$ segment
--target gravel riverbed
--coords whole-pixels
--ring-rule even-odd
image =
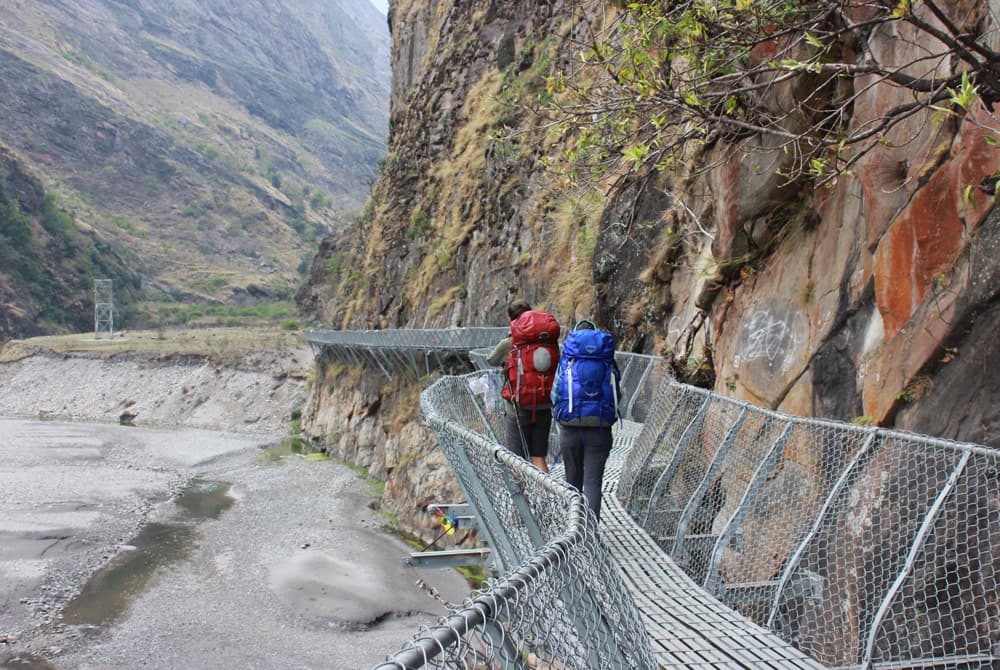
[[[0,448],[0,668],[368,668],[399,647],[420,625],[433,622],[446,608],[414,586],[418,577],[427,580],[450,601],[459,601],[470,589],[455,571],[412,571],[401,566],[408,547],[382,529],[386,519],[372,506],[378,495],[350,469],[328,460],[311,460],[276,447],[287,432],[287,416],[305,400],[304,376],[279,366],[232,370],[192,359],[144,360],[129,356],[118,360],[42,355],[0,365],[0,417]],[[124,410],[132,410],[137,427],[115,425]],[[311,360],[305,351],[299,370]]]

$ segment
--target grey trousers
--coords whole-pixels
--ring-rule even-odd
[[[601,506],[601,489],[605,468],[612,446],[612,427],[592,427],[570,426],[561,424],[559,428],[560,434],[560,444],[567,482],[582,492],[589,506],[599,521]]]

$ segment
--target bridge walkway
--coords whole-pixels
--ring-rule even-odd
[[[794,670],[818,670],[824,667],[782,639],[750,621],[713,597],[691,579],[633,519],[618,501],[615,493],[622,466],[643,424],[622,421],[621,427],[615,429],[615,442],[605,475],[600,530],[601,540],[620,569],[650,638],[660,668],[746,668]]]

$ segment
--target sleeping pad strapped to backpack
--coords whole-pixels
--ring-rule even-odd
[[[549,405],[554,373],[559,354],[558,345],[560,326],[553,316],[545,312],[531,310],[523,313],[510,324],[511,346],[506,365],[507,380],[502,389],[503,398],[512,402],[520,409],[532,409],[533,416],[538,405]]]
[[[618,418],[618,403],[620,372],[614,359],[615,347],[614,338],[610,333],[596,330],[573,330],[567,335],[559,365],[556,403],[553,408],[553,418],[561,423],[584,426],[612,426]]]

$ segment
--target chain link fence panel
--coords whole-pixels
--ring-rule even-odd
[[[997,579],[1000,565],[1000,452],[994,449],[844,423],[790,417],[665,379],[619,480],[618,498],[631,515],[695,581],[722,601],[829,667],[1000,668],[1000,592]]]
[[[594,518],[580,494],[502,447],[492,435],[502,428],[503,403],[498,393],[499,373],[490,371],[440,379],[420,396],[426,423],[433,429],[470,504],[476,510],[480,533],[489,547],[494,568],[504,577],[492,581],[435,626],[426,628],[377,670],[400,668],[552,668],[579,669],[614,668],[656,668],[649,641],[621,575],[603,545]]]

